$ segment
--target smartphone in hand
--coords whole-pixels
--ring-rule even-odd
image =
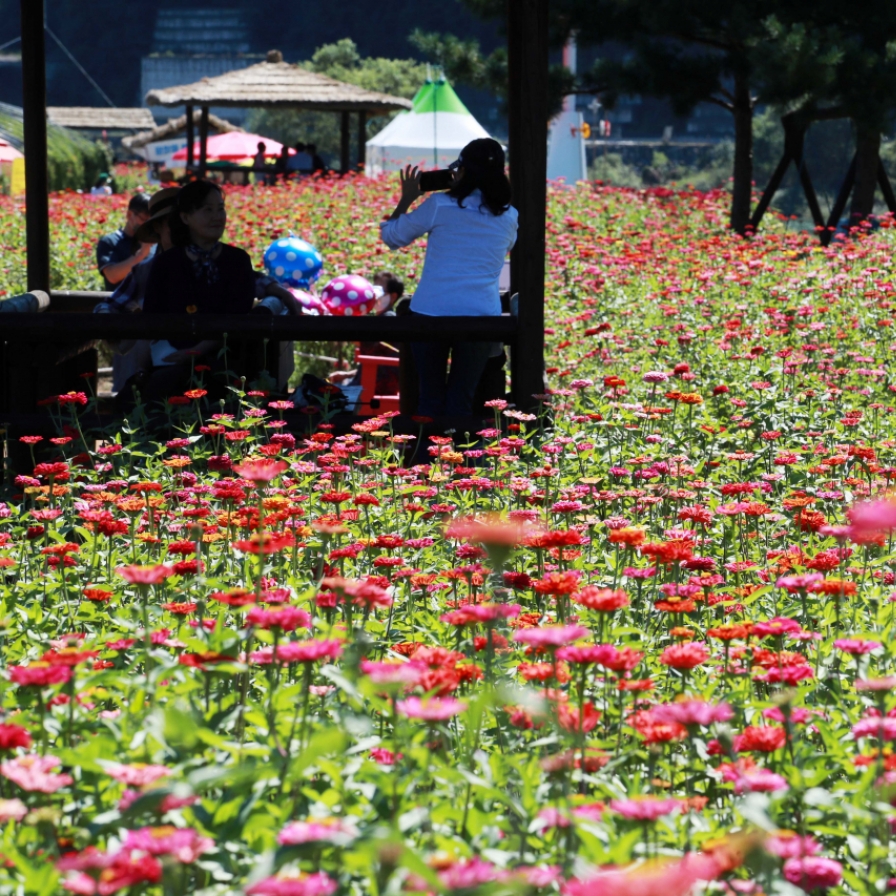
[[[449,189],[453,183],[453,172],[448,169],[421,172],[419,183],[422,192],[440,191]]]

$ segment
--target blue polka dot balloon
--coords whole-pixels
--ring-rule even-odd
[[[294,236],[277,239],[264,253],[264,260],[268,273],[284,286],[302,289],[306,289],[319,278],[323,268],[323,259],[320,253],[309,243]]]

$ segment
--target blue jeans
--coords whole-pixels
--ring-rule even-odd
[[[491,342],[411,342],[411,349],[419,377],[419,397],[417,415],[432,417],[447,415],[452,416],[471,416],[474,396],[490,354]],[[449,352],[451,357],[450,371],[448,367]]]

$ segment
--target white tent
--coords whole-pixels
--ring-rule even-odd
[[[445,167],[457,158],[459,151],[472,140],[490,136],[466,108],[446,80],[426,81],[414,98],[412,110],[398,114],[386,127],[366,143],[366,174],[371,177],[376,177],[385,172],[396,171],[408,164],[420,165],[428,169]]]

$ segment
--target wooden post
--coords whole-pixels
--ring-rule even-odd
[[[47,148],[46,89],[44,18],[44,4],[38,0],[21,0],[21,43],[23,86],[23,131],[25,152],[27,279],[28,289],[48,291],[50,287],[50,259]]]
[[[857,160],[855,153],[834,204],[830,211],[826,229],[822,235],[822,244],[826,246],[830,243],[855,182]]]
[[[509,164],[513,193],[513,202],[519,213],[518,238],[511,257],[512,291],[519,293],[519,331],[512,348],[512,387],[514,401],[519,409],[535,409],[539,403],[531,396],[544,393],[544,300],[548,97],[548,0],[507,0],[508,26],[509,108]]]
[[[826,231],[826,226],[810,176],[805,160],[804,149],[805,128],[795,129],[792,136],[793,146],[791,152],[810,211],[821,241],[824,242],[824,235]]]
[[[201,107],[201,112],[199,133],[200,147],[199,170],[198,176],[203,179],[206,175],[207,157],[208,126],[209,124],[209,108],[206,104]]]
[[[350,113],[344,110],[341,114],[341,153],[340,162],[341,172],[343,175],[347,174],[350,168]]]
[[[878,164],[878,183],[881,189],[882,194],[889,211],[896,215],[896,195],[895,195],[882,161],[879,157]]]
[[[187,157],[186,166],[188,173],[192,169],[195,161],[194,154],[195,131],[194,126],[194,111],[192,105],[186,105],[186,128],[187,150]]]
[[[357,170],[362,170],[366,160],[366,135],[367,115],[366,111],[362,110],[358,114],[358,131],[357,138],[358,142],[356,164]]]
[[[786,147],[784,153],[775,170],[751,218],[749,226],[753,231],[757,230],[766,211],[779,187],[789,165],[792,160]]]

